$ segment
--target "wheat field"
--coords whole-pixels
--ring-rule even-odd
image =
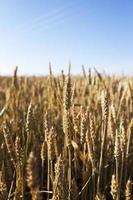
[[[59,200],[133,200],[133,106],[133,77],[127,77],[109,76],[99,73],[95,68],[88,71],[83,68],[83,72],[81,76],[72,76],[70,67],[66,76],[62,70],[59,76],[54,76],[51,67],[49,67],[49,75],[44,77],[28,76],[18,76],[16,68],[12,77],[0,76],[0,200]]]

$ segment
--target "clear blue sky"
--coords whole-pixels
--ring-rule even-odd
[[[48,71],[48,63],[51,61],[54,73],[60,73],[61,69],[67,70],[69,60],[71,60],[72,68],[72,73],[82,73],[81,66],[83,63],[86,68],[95,66],[100,71],[104,70],[109,73],[118,73],[133,74],[133,0],[53,0],[0,0],[0,74],[11,74],[15,66],[19,65],[19,73],[24,74],[46,74]]]

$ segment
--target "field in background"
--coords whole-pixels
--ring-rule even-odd
[[[65,76],[62,71],[60,76],[54,77],[51,68],[49,76],[43,77],[17,77],[17,67],[12,77],[0,77],[0,173],[0,200],[31,200],[50,200],[106,200],[110,199],[117,200],[133,200],[133,102],[133,78],[108,76],[101,74],[96,70],[92,73],[91,69],[86,73],[83,67],[83,76],[79,77],[74,77],[69,73]]]

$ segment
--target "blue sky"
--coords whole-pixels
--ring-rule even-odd
[[[0,0],[0,74],[11,74],[15,66],[19,66],[19,74],[44,74],[48,73],[48,64],[50,60],[55,74],[60,73],[61,69],[67,71],[69,60],[71,60],[72,69],[72,73],[79,74],[82,72],[81,65],[83,64],[86,68],[95,66],[100,71],[105,70],[106,73],[133,74],[133,0],[69,0],[65,1],[61,0]]]

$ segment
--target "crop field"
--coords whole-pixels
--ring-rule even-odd
[[[124,76],[109,76],[99,72],[95,69],[89,69],[88,71],[83,68],[83,73],[79,76],[72,76],[70,67],[66,75],[63,71],[55,77],[50,66],[48,76],[36,77],[38,76],[19,76],[16,68],[12,77],[0,76],[0,200],[133,200],[133,78]]]

